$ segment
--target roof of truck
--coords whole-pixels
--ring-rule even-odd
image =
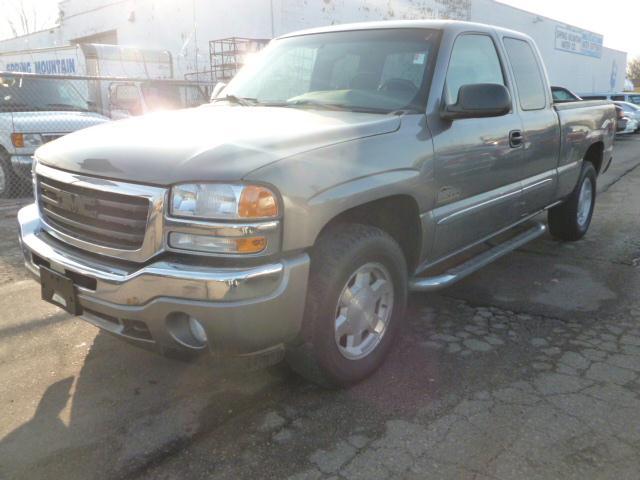
[[[351,23],[306,29],[289,33],[281,36],[280,38],[312,34],[358,30],[391,29],[407,28],[408,29],[431,29],[461,31],[473,31],[486,32],[493,31],[502,34],[530,39],[530,37],[524,33],[491,25],[473,22],[446,20],[395,20],[391,21],[380,21]]]

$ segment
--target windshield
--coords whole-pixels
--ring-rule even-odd
[[[208,100],[201,88],[195,85],[148,84],[144,84],[141,88],[146,103],[149,110],[168,110],[195,107],[206,103]]]
[[[311,108],[331,108],[358,111],[370,111],[384,113],[402,109],[424,110],[432,66],[432,61],[437,49],[438,32],[432,30],[418,29],[381,29],[304,35],[277,40],[264,50],[253,62],[244,67],[225,89],[223,93],[232,97],[247,99],[255,103],[285,106],[307,106]]]
[[[8,76],[0,78],[0,111],[7,112],[36,111],[88,111],[88,106],[87,100],[83,98],[67,79],[35,78],[16,76]]]

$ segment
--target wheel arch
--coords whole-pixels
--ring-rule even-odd
[[[337,228],[342,223],[358,223],[377,227],[389,234],[399,245],[404,254],[409,272],[415,271],[420,261],[423,237],[419,203],[413,195],[405,193],[400,193],[386,196],[355,205],[339,212],[325,222],[315,239],[314,245],[321,236],[333,228]]]
[[[592,163],[598,175],[602,172],[602,170],[604,163],[604,156],[605,146],[603,141],[597,141],[590,145],[583,157],[584,161]]]

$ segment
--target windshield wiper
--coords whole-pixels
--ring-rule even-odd
[[[390,113],[390,110],[381,108],[352,105],[348,105],[336,103],[325,102],[317,100],[307,99],[300,99],[298,100],[288,101],[281,106],[308,106],[330,110],[348,111],[362,113],[369,113],[386,114]]]
[[[257,98],[244,97],[239,97],[233,94],[229,94],[220,98],[216,98],[212,100],[213,102],[222,101],[229,101],[227,102],[245,106],[249,106],[257,104],[258,102]]]
[[[417,108],[399,108],[401,109],[397,109],[387,112],[390,115],[394,115],[399,116],[407,114],[421,113],[421,111]]]
[[[85,111],[83,112],[90,111],[87,109],[79,106],[61,103],[49,103],[45,106],[53,108],[69,110],[74,111]]]
[[[309,106],[314,107],[331,110],[342,110],[346,109],[346,106],[341,104],[326,102],[310,99],[300,99],[296,100],[288,101],[282,105],[285,106],[293,106],[291,107],[300,106]]]

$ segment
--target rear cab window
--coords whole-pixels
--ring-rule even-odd
[[[579,99],[573,94],[565,88],[557,87],[552,87],[552,95],[553,101],[558,103],[578,101]]]
[[[517,89],[521,108],[526,111],[543,109],[547,106],[545,84],[538,61],[530,44],[523,40],[507,37],[503,40],[507,56],[512,68]]]

